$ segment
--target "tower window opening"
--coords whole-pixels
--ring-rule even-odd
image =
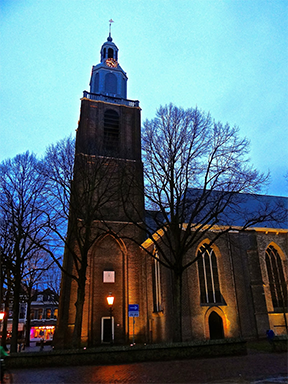
[[[108,51],[108,58],[114,58],[114,52],[112,48],[109,48]]]
[[[107,110],[104,115],[104,148],[107,154],[117,154],[119,147],[119,117],[118,113],[113,110]]]
[[[103,58],[106,58],[106,48],[104,48],[103,53]]]

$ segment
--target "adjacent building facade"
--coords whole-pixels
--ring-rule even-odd
[[[142,236],[141,226],[145,225],[143,178],[141,155],[141,123],[139,102],[127,99],[127,76],[118,61],[118,49],[109,35],[100,52],[100,63],[92,68],[90,91],[83,94],[80,116],[76,139],[75,169],[73,183],[79,197],[87,186],[82,180],[89,181],[89,191],[93,190],[93,203],[82,213],[73,208],[73,200],[70,207],[71,215],[76,215],[79,227],[86,220],[87,212],[93,212],[93,223],[89,227],[91,241],[88,252],[82,330],[82,344],[88,346],[94,346],[113,341],[118,344],[137,342],[163,342],[172,340],[173,326],[172,273],[154,258],[148,257],[138,244],[142,242],[142,248],[157,247]],[[288,225],[284,228],[253,227],[245,232],[239,232],[236,227],[210,246],[208,236],[190,251],[192,257],[199,254],[199,258],[183,275],[183,291],[182,314],[183,340],[217,339],[233,337],[255,338],[265,336],[268,329],[273,329],[276,334],[287,334],[287,287]],[[62,276],[56,344],[61,347],[70,345],[75,322],[77,291],[77,283],[66,274]],[[75,253],[80,257],[80,251],[70,226],[69,246],[65,249],[64,266],[71,273],[75,272]],[[112,294],[114,298],[113,311],[107,304],[106,297]],[[288,200],[283,198],[286,205]]]

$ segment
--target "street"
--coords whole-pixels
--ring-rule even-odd
[[[256,384],[283,383],[288,383],[287,366],[287,353],[276,354],[260,352],[257,353],[249,352],[247,356],[240,356],[172,361],[156,362],[147,362],[131,364],[104,366],[85,366],[59,367],[12,370],[14,377],[14,383],[28,384],[46,384],[99,383],[103,384],[110,383],[200,383],[252,383]]]

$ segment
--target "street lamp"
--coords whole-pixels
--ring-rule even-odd
[[[110,331],[110,342],[112,345],[113,341],[112,324],[112,318],[113,306],[115,297],[113,296],[111,292],[110,292],[108,296],[107,297],[107,302],[109,307],[110,319],[111,326]]]

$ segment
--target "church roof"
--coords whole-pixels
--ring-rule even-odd
[[[242,228],[244,227],[258,229],[262,228],[284,230],[288,230],[288,198],[284,197],[265,195],[225,192],[216,190],[203,192],[201,189],[189,189],[185,203],[185,212],[182,212],[183,220],[183,224],[188,223],[196,225],[205,222],[208,224],[214,223],[218,226],[225,226]],[[150,231],[154,230],[154,233],[166,223],[161,212],[155,211],[146,211],[145,216],[145,222]],[[217,222],[214,221],[214,213],[217,214]]]
[[[195,204],[201,199],[202,207],[195,215],[194,222],[202,222],[204,218],[208,216],[208,212],[219,212],[217,219],[217,225],[222,226],[244,227],[255,228],[288,229],[288,198],[284,197],[265,195],[226,192],[214,190],[212,191],[207,191],[203,198],[200,197],[203,192],[199,189],[190,189],[187,198],[189,202],[186,216],[188,221],[195,208]]]

